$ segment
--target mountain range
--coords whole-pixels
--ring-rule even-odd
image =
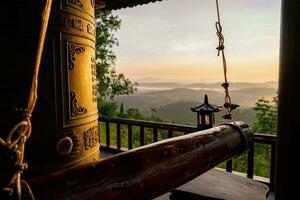
[[[191,112],[190,108],[202,104],[204,100],[204,95],[207,94],[209,98],[209,103],[222,106],[224,102],[224,91],[220,83],[188,83],[166,82],[139,82],[138,91],[134,94],[127,96],[118,97],[116,100],[118,104],[124,103],[123,104],[125,108],[138,108],[143,115],[156,115],[166,121],[177,123],[194,124],[195,118],[195,114]],[[260,98],[264,98],[271,101],[276,94],[277,88],[277,82],[249,83],[237,82],[239,83],[230,83],[230,94],[232,102],[240,105],[240,108],[235,112],[243,119],[237,119],[245,121],[248,117],[248,123],[252,123],[255,119],[255,114],[253,108],[255,106],[255,102]],[[155,114],[152,110],[156,110]]]

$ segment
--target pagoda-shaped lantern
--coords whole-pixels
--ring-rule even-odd
[[[205,95],[204,102],[203,104],[194,108],[191,108],[192,111],[197,113],[197,128],[198,130],[202,130],[210,128],[212,128],[214,123],[214,112],[218,112],[222,109],[220,108],[222,107],[210,104],[209,104],[207,95]]]

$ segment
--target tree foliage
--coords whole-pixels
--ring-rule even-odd
[[[268,134],[276,134],[277,130],[277,114],[278,102],[278,98],[277,96],[273,98],[272,103],[269,101],[262,98],[257,101],[254,109],[256,112],[256,122],[254,123],[253,130],[256,132]]]
[[[110,101],[101,101],[103,102],[99,102],[98,107],[100,115],[104,117],[116,117],[118,115],[117,108],[118,110],[118,106],[116,102]]]
[[[145,120],[145,117],[141,114],[139,110],[135,108],[130,108],[125,111],[127,112],[121,113],[121,111],[118,115],[118,117],[123,118],[132,119]]]
[[[269,134],[276,134],[277,130],[277,114],[278,100],[278,96],[275,96],[271,102],[263,98],[257,100],[255,104],[256,120],[252,127],[254,132],[258,133]],[[260,176],[266,177],[270,177],[271,151],[271,146],[266,144],[257,144],[257,142],[254,146],[255,150],[254,164],[254,174]],[[233,169],[237,171],[243,172],[247,172],[247,156],[245,153],[240,156],[234,160],[233,165]],[[221,167],[225,167],[225,163],[222,163]]]
[[[96,63],[97,69],[98,87],[99,97],[100,101],[113,100],[116,96],[123,95],[127,95],[136,92],[136,83],[133,83],[121,73],[117,73],[114,67],[116,60],[116,55],[113,51],[113,47],[119,45],[119,42],[115,34],[117,30],[119,30],[121,26],[121,21],[118,17],[113,15],[110,11],[97,11],[96,14]]]

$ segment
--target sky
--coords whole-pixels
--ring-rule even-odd
[[[118,15],[122,22],[121,28],[116,34],[119,40],[120,46],[113,48],[117,55],[116,70],[134,81],[150,77],[157,80],[162,79],[175,81],[198,82],[207,82],[224,81],[221,57],[217,56],[218,39],[216,35],[215,24],[217,18],[215,0],[165,0],[141,6],[113,11],[113,14]],[[228,79],[232,82],[244,81],[251,82],[278,81],[280,12],[280,0],[219,0],[220,6],[221,21],[225,38],[225,53],[227,58],[228,72]]]

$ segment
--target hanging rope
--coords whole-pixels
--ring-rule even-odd
[[[217,31],[216,33],[219,39],[219,45],[216,49],[218,50],[218,56],[220,56],[220,52],[221,53],[223,65],[224,77],[224,82],[222,85],[225,91],[225,95],[224,104],[223,106],[227,109],[227,113],[222,117],[226,120],[228,120],[232,119],[232,111],[238,107],[240,106],[236,104],[232,104],[230,95],[229,94],[229,84],[227,78],[227,66],[225,54],[224,49],[225,49],[224,42],[225,41],[224,37],[222,33],[222,29],[220,17],[219,4],[218,0],[216,0],[217,14],[218,20],[215,24],[216,29]]]
[[[14,156],[15,160],[15,166],[16,170],[11,178],[7,187],[3,188],[2,192],[6,193],[9,197],[14,198],[21,200],[22,196],[21,190],[23,185],[26,190],[31,199],[34,199],[32,192],[28,184],[23,180],[21,180],[21,174],[28,168],[27,163],[24,163],[24,158],[25,146],[26,140],[30,137],[32,129],[31,120],[31,116],[36,104],[37,96],[38,82],[38,78],[40,66],[46,33],[48,25],[49,18],[52,2],[52,0],[46,0],[46,4],[44,9],[42,13],[42,20],[41,27],[38,44],[37,53],[36,55],[34,69],[32,82],[27,107],[24,111],[23,120],[16,124],[10,131],[6,139],[6,141],[0,138],[0,144],[8,150]]]

